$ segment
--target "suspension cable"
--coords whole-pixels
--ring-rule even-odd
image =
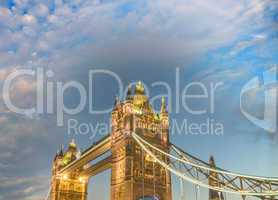
[[[195,185],[196,193],[196,199],[199,200],[200,198],[200,190],[199,185]],[[199,175],[197,170],[195,167],[195,171],[198,182],[199,180]]]
[[[49,200],[51,192],[51,187],[50,187],[44,200]]]
[[[181,200],[185,200],[184,197],[185,197],[184,192],[183,179],[180,177],[179,176],[180,182],[180,196]],[[181,164],[180,162],[179,165],[179,170],[182,171]]]
[[[183,184],[183,180],[180,176],[179,180],[180,178],[180,199],[183,200],[184,200],[183,196],[184,198]]]
[[[194,187],[195,193],[195,199],[198,200],[198,196],[196,188],[196,184]]]
[[[239,177],[248,178],[256,180],[269,181],[277,181],[278,183],[278,178],[274,178],[255,176],[245,175],[224,170],[216,168],[216,169],[208,167],[193,163],[189,161],[184,159],[178,158],[175,156],[165,152],[158,148],[152,145],[146,141],[144,140],[135,133],[131,134],[142,142],[159,152],[171,158],[189,165],[202,169],[218,173]],[[172,144],[172,148],[176,151],[180,153],[183,153],[173,145]]]
[[[175,169],[174,169],[167,164],[156,157],[143,143],[139,138],[140,137],[135,134],[132,134],[132,135],[135,140],[147,154],[148,154],[161,165],[168,170],[174,174],[194,184],[196,184],[205,188],[210,189],[221,192],[225,192],[227,193],[244,195],[255,196],[274,196],[278,195],[278,193],[273,191],[261,192],[263,193],[251,192],[242,190],[236,191],[229,190],[222,188],[218,187],[214,187],[199,181],[188,177]]]

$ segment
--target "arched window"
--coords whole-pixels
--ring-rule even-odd
[[[139,200],[158,200],[160,199],[156,196],[145,196],[138,199]]]
[[[74,189],[74,184],[71,183],[69,186],[69,190],[73,191]]]

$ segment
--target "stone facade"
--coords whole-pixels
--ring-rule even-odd
[[[88,184],[86,179],[79,176],[81,169],[79,169],[68,174],[62,176],[58,175],[58,171],[77,158],[78,153],[76,145],[73,140],[69,145],[67,152],[63,152],[62,147],[60,151],[60,152],[56,154],[55,158],[54,158],[52,171],[51,190],[50,199],[53,200],[86,200],[87,198],[87,184]]]
[[[111,118],[111,153],[112,157],[111,182],[111,200],[138,200],[149,199],[172,200],[171,179],[170,172],[166,170],[157,163],[140,148],[132,138],[131,135],[134,132],[141,136],[147,141],[159,148],[167,152],[170,146],[169,137],[169,119],[164,97],[162,100],[160,113],[155,113],[144,90],[142,83],[138,81],[134,93],[130,87],[125,100],[121,102],[116,99]],[[51,200],[87,200],[88,177],[80,177],[80,174],[84,168],[84,166],[67,174],[62,176],[58,174],[60,170],[68,165],[78,157],[78,151],[76,145],[73,140],[65,153],[62,149],[56,155],[53,162],[51,189]],[[156,155],[167,162],[167,158],[163,155]]]
[[[152,107],[149,103],[148,97],[144,94],[144,88],[141,82],[136,85],[134,93],[130,87],[126,98],[123,102],[116,101],[114,109],[112,113],[112,148],[112,163],[111,186],[111,200],[136,200],[143,199],[143,197],[153,197],[154,199],[165,200],[172,200],[171,183],[171,178],[170,173],[145,154],[142,150],[131,137],[132,132],[135,132],[149,142],[161,149],[168,151],[169,149],[169,121],[164,99],[162,100],[161,111],[159,114],[155,113]],[[159,155],[162,159],[166,159],[163,155]]]

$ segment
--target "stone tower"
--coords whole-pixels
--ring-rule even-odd
[[[111,191],[111,200],[138,200],[149,199],[172,200],[171,181],[170,173],[158,164],[150,157],[146,155],[131,137],[131,133],[135,132],[147,141],[165,151],[169,151],[169,120],[164,97],[162,100],[161,110],[159,114],[155,113],[149,102],[148,98],[145,94],[143,83],[138,82],[135,87],[135,91],[133,92],[130,86],[125,100],[121,102],[117,99],[112,115],[111,131],[112,141],[111,147],[112,153]],[[161,159],[166,159],[163,155],[159,155]]]
[[[219,178],[217,173],[215,172],[210,172],[210,175],[208,181],[209,179],[209,185],[212,186],[220,187],[219,181],[218,180]],[[209,200],[224,200],[223,193],[217,191],[211,190],[209,190]],[[216,167],[215,162],[213,157],[211,156],[209,160],[209,163],[211,168],[216,169]]]
[[[77,147],[74,141],[72,141],[69,145],[67,151],[63,153],[62,147],[61,149],[56,155],[53,162],[52,169],[51,191],[50,198],[52,200],[86,200],[87,198],[87,184],[88,184],[86,179],[78,176],[80,172],[81,168],[69,174],[66,174],[62,176],[61,177],[58,173],[59,170],[66,166],[77,158],[78,152]]]

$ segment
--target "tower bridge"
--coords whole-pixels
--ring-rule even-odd
[[[180,148],[170,142],[169,133],[169,118],[164,97],[162,100],[160,113],[155,113],[146,96],[142,83],[138,82],[135,87],[135,92],[129,87],[125,100],[123,101],[116,100],[114,108],[111,115],[111,133],[96,143],[80,154],[78,153],[77,146],[73,140],[69,145],[65,153],[62,149],[56,155],[53,161],[51,184],[46,200],[87,200],[88,180],[92,177],[106,170],[111,169],[111,200],[142,200],[147,199],[168,200],[172,200],[172,186],[171,175],[179,177],[182,183],[186,181],[198,187],[207,188],[209,191],[209,200],[225,200],[223,193],[235,194],[240,195],[243,199],[248,196],[261,199],[278,199],[278,178],[271,178],[245,175],[231,172],[217,167],[212,156],[207,163],[187,153]],[[185,199],[187,194],[182,194]],[[93,164],[90,162],[98,160]]]

